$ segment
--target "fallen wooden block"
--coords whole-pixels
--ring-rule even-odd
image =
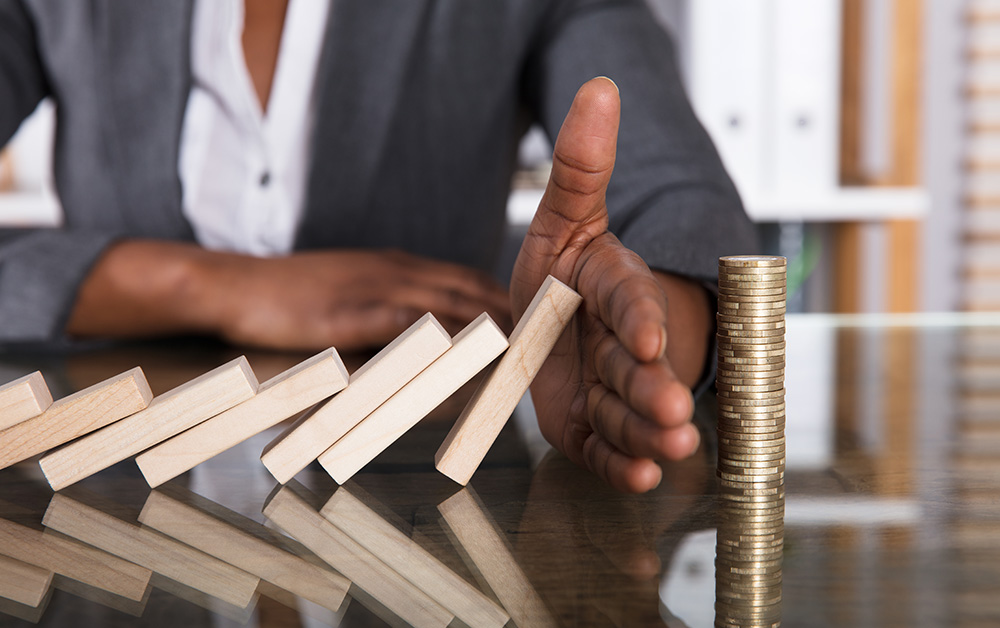
[[[331,570],[322,568],[200,510],[157,491],[149,494],[139,518],[141,523],[258,577],[278,587],[336,612],[343,603],[350,585],[347,579]]]
[[[42,603],[49,591],[54,574],[52,570],[47,569],[12,558],[0,554],[0,597],[31,607],[37,607]]]
[[[319,457],[320,464],[341,485],[489,364],[508,347],[507,337],[485,312],[454,337],[451,348],[386,401]]]
[[[42,457],[40,461],[42,470],[54,490],[59,490],[140,452],[220,413],[253,396],[258,388],[257,380],[245,358],[241,356],[152,400],[147,408],[127,418],[114,423]]]
[[[142,600],[148,587],[151,574],[149,570],[100,550],[60,536],[45,533],[4,519],[0,519],[0,546],[4,555],[49,570],[66,578],[79,581],[131,600]]]
[[[367,506],[345,486],[336,491],[319,513],[380,560],[422,590],[468,626],[504,626],[510,618],[499,606],[432,555]]]
[[[0,469],[43,453],[77,438],[120,420],[147,407],[153,396],[141,368],[135,368],[54,402],[41,414],[0,431]]]
[[[557,623],[515,558],[503,535],[471,488],[466,487],[440,504],[438,508],[457,548],[473,572],[496,596],[517,626],[557,627]]]
[[[350,580],[358,589],[357,593],[352,590],[352,596],[357,597],[362,592],[412,626],[447,626],[455,616],[376,557],[317,512],[289,486],[283,486],[267,501],[263,513],[276,525],[304,545]]]
[[[437,452],[435,457],[436,469],[462,485],[467,484],[504,426],[582,301],[582,297],[552,276],[548,276],[521,317],[510,338],[510,347],[467,405]]]
[[[297,414],[337,393],[347,385],[348,373],[336,350],[331,348],[261,384],[256,395],[234,407],[156,446],[137,457],[136,462],[151,487],[156,487],[201,463],[288,418]]]
[[[43,520],[45,526],[98,548],[238,607],[245,608],[252,602],[259,578],[202,552],[147,528],[132,524],[61,494],[54,494]]]
[[[270,473],[282,484],[287,482],[356,425],[446,351],[452,345],[449,335],[431,314],[426,314],[354,373],[350,377],[349,385],[340,393],[322,405],[268,445],[260,458]]]
[[[36,371],[0,387],[0,429],[4,429],[44,412],[52,403],[52,396],[40,372]]]

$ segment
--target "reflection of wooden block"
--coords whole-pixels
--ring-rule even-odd
[[[91,585],[57,575],[54,580],[53,588],[134,617],[142,617],[149,600],[153,588],[151,579],[142,598],[138,600],[132,600],[109,592]],[[49,530],[48,534],[59,534]]]
[[[152,488],[157,486],[270,427],[337,393],[347,385],[348,373],[335,349],[329,349],[263,383],[255,396],[224,412],[166,441],[137,457],[136,462]]]
[[[73,540],[35,530],[0,518],[0,546],[3,554],[54,572],[67,578],[80,581],[132,600],[142,600],[152,574],[149,570],[97,549],[85,546]]]
[[[339,439],[446,351],[451,345],[450,336],[430,313],[420,319],[349,377],[351,382],[345,389],[287,432],[270,443],[260,459],[279,482],[285,483],[315,459]]]
[[[244,626],[248,625],[253,616],[260,596],[256,591],[245,605],[239,606],[186,585],[173,579],[154,572],[151,581],[152,586],[170,594],[175,597],[207,610],[215,616],[231,620],[238,626]]]
[[[251,602],[259,579],[231,565],[149,529],[131,524],[61,494],[55,494],[42,521],[47,527],[89,544],[243,609]]]
[[[44,413],[0,431],[0,469],[45,452],[78,437],[120,420],[149,406],[152,394],[141,368],[135,368],[54,402]]]
[[[322,515],[372,554],[419,588],[469,626],[504,626],[509,619],[508,615],[495,603],[411,539],[367,506],[346,488],[337,490],[321,511]]]
[[[0,430],[9,427],[39,414],[52,404],[52,396],[40,372],[37,371],[0,387]]]
[[[264,513],[270,520],[344,575],[361,590],[409,624],[415,626],[447,626],[455,616],[385,564],[314,510],[289,487],[285,486],[275,493],[265,506]]]
[[[510,347],[494,369],[476,392],[439,449],[435,457],[436,469],[462,485],[466,485],[504,426],[582,301],[580,295],[549,275],[543,283],[516,326],[510,338]]]
[[[468,560],[470,569],[490,588],[507,611],[517,626],[557,626],[556,622],[514,557],[500,530],[472,490],[467,487],[441,503],[438,508],[450,533],[463,556]]]
[[[54,490],[59,490],[144,450],[248,399],[256,393],[258,383],[245,358],[242,356],[153,399],[147,408],[125,419],[107,426],[43,457],[40,462],[43,472]]]
[[[0,597],[0,615],[8,615],[32,624],[38,624],[46,611],[55,589],[54,587],[49,589],[47,593],[39,605],[34,607],[16,602]]]
[[[36,607],[41,604],[49,590],[54,575],[52,571],[5,556],[0,554],[0,596],[27,606]]]
[[[508,345],[506,337],[485,312],[458,334],[452,341],[452,347],[373,412],[318,458],[319,462],[336,481],[342,484],[427,415],[496,358]]]
[[[241,569],[301,597],[334,611],[342,605],[350,584],[344,577],[330,570],[321,568],[199,510],[154,490],[148,497],[139,519],[141,523]]]

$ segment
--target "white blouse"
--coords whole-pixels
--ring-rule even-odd
[[[291,251],[302,212],[309,165],[316,76],[330,7],[329,0],[289,0],[266,116],[262,110],[244,58],[241,38],[244,16],[243,0],[195,0],[191,47],[192,88],[187,102],[181,135],[179,165],[184,213],[192,225],[198,242],[207,248],[263,256],[283,255]]]

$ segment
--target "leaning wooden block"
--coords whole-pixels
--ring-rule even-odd
[[[294,594],[336,612],[343,603],[350,585],[347,579],[331,570],[322,568],[200,510],[157,491],[149,494],[139,518],[141,523],[258,577]]]
[[[137,457],[136,462],[151,487],[155,487],[276,424],[307,409],[342,390],[348,383],[348,373],[336,350],[331,348],[263,383],[255,396],[224,412],[160,444]]]
[[[132,524],[61,494],[55,494],[42,520],[45,526],[91,545],[238,607],[246,607],[252,601],[259,579],[233,566],[152,530]]]
[[[0,597],[7,599],[35,608],[41,604],[48,592],[54,575],[53,571],[46,569],[5,556],[0,554]]]
[[[517,626],[556,627],[557,623],[515,558],[501,531],[470,487],[466,487],[440,504],[438,508],[455,544],[475,575],[489,587],[509,614]]]
[[[44,413],[3,430],[0,434],[0,469],[40,454],[140,411],[149,405],[152,394],[142,370],[138,367],[54,402]]]
[[[319,463],[341,485],[489,364],[508,347],[508,343],[505,335],[485,312],[453,338],[452,347],[373,412],[319,457]]]
[[[437,469],[460,484],[466,485],[504,426],[582,301],[582,297],[552,276],[548,276],[521,317],[510,338],[510,348],[471,399],[436,454],[435,460]]]
[[[447,626],[455,616],[388,566],[318,513],[288,486],[283,486],[270,498],[263,512],[271,521],[345,576],[361,591],[412,626]]]
[[[54,490],[58,490],[111,466],[234,406],[256,394],[258,383],[245,358],[241,356],[195,379],[153,399],[147,408],[123,420],[116,422],[43,457],[40,462],[43,472]]]
[[[84,545],[76,541],[17,524],[0,518],[0,547],[4,555],[49,570],[66,578],[79,581],[131,600],[142,600],[146,592],[151,575],[149,570],[98,549]]]
[[[0,430],[19,423],[43,412],[50,406],[53,400],[50,392],[40,372],[37,371],[0,387]]]
[[[282,484],[287,482],[356,425],[446,351],[452,345],[449,335],[431,314],[426,314],[364,365],[351,375],[349,385],[345,389],[287,432],[270,443],[261,458],[270,473]]]
[[[510,618],[498,605],[410,538],[367,506],[345,486],[336,491],[320,512],[323,516],[387,565],[419,588],[469,626],[504,626]]]

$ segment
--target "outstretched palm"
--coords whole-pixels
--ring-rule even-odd
[[[511,283],[511,298],[515,319],[521,315],[547,274],[551,274],[583,295],[583,306],[560,339],[531,387],[541,430],[550,443],[577,463],[589,468],[619,490],[641,493],[658,485],[662,474],[656,460],[679,459],[691,454],[698,444],[698,432],[690,423],[693,405],[690,390],[678,379],[666,358],[667,301],[660,284],[645,263],[609,232],[605,193],[614,166],[620,106],[617,88],[609,79],[592,79],[580,89],[556,141],[551,178],[516,261]]]

